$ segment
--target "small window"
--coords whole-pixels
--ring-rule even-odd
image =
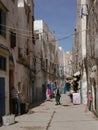
[[[35,37],[36,40],[39,39],[39,34],[36,34]]]
[[[16,33],[11,32],[10,37],[11,48],[17,47],[16,46]]]
[[[0,70],[4,70],[5,72],[6,68],[6,58],[2,56],[0,56]]]
[[[0,7],[0,35],[3,35],[1,36],[6,37],[6,14]]]
[[[46,59],[46,70],[48,66],[48,59]]]

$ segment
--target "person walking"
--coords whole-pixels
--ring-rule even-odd
[[[61,95],[59,89],[57,89],[56,98],[55,96],[56,101],[56,105],[60,105],[60,101]]]
[[[19,95],[19,91],[13,86],[11,90],[11,95],[12,109],[12,113],[16,115],[18,114],[19,116],[21,113],[20,102]]]
[[[71,102],[73,102],[73,95],[74,91],[73,86],[73,82],[71,83],[70,94],[69,94]]]
[[[50,90],[47,86],[46,93],[46,100],[49,101],[50,99]]]
[[[91,90],[89,90],[88,95],[88,107],[89,111],[91,111],[92,103],[92,95]]]
[[[92,105],[92,99],[93,101],[91,90],[89,90],[88,93],[87,99],[87,103],[85,107],[85,112],[87,112],[87,108],[90,112],[91,111]]]

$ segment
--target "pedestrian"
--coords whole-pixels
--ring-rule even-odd
[[[69,97],[70,95],[71,102],[73,102],[73,92],[74,94],[73,85],[73,81],[71,84],[70,92]]]
[[[56,98],[55,96],[56,101],[56,105],[60,105],[60,101],[61,95],[59,89],[57,89]]]
[[[73,94],[74,92],[71,88],[70,93],[70,97],[72,103],[73,101]]]
[[[13,86],[11,89],[11,95],[12,109],[12,113],[16,115],[18,114],[19,116],[21,113],[20,102],[19,95],[19,91]]]
[[[50,90],[47,86],[46,93],[46,100],[49,101],[50,99]]]
[[[73,89],[76,94],[78,90],[78,85],[77,81],[74,81],[73,84]]]
[[[88,107],[89,111],[91,111],[92,101],[92,95],[91,90],[89,90],[88,95]]]
[[[87,100],[87,104],[85,108],[85,112],[87,112],[87,108],[90,112],[91,111],[92,105],[92,99],[93,101],[91,90],[89,90],[88,93]]]

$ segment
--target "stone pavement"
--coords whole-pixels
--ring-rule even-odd
[[[0,130],[98,130],[98,121],[96,117],[90,112],[89,111],[85,112],[84,111],[84,105],[74,105],[71,103],[70,102],[69,96],[65,95],[67,94],[62,94],[61,99],[61,105],[55,105],[55,100],[53,99],[50,101],[46,101],[43,103],[36,107],[31,109],[29,113],[19,116],[18,115],[15,119],[16,123],[12,125],[6,126],[4,126],[0,127]]]

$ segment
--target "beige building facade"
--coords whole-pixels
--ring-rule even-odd
[[[88,6],[89,14],[88,12],[87,27],[88,31],[87,32],[87,64],[88,62],[87,67],[87,71],[88,79],[89,89],[93,90],[92,91],[93,99],[93,106],[92,104],[93,109],[97,114],[98,116],[98,102],[97,104],[98,96],[98,1],[94,0],[95,1],[89,1],[87,2]]]
[[[14,86],[20,91],[21,95],[20,94],[21,99],[21,103],[31,102],[32,100],[31,87],[30,89],[31,85],[29,73],[32,65],[31,66],[32,60],[32,46],[33,42],[32,37],[33,32],[32,31],[33,20],[32,18],[34,17],[33,6],[29,6],[32,5],[33,5],[33,1],[29,1],[30,3],[26,2],[28,1],[20,0],[16,1],[10,0],[9,1],[5,0],[1,0],[0,3],[0,20],[1,18],[0,25],[0,85],[2,86],[0,91],[3,97],[0,104],[2,104],[3,108],[2,110],[0,106],[0,110],[0,117],[5,114],[7,114],[11,113],[11,110],[10,103],[11,105],[10,96],[11,87]]]
[[[86,55],[87,57],[86,52],[87,52],[86,45],[86,40],[87,30],[86,32],[87,26],[87,14],[88,16],[87,5],[86,0],[77,0],[77,21],[75,31],[74,33],[75,35],[74,41],[72,54],[73,70],[74,73],[79,72],[81,75],[81,82],[80,80],[81,84],[80,82],[81,86],[80,84],[81,88],[81,95],[82,103],[86,104],[87,102],[87,80],[86,65]]]
[[[98,115],[98,102],[97,104],[98,96],[98,69],[97,71],[98,65],[98,47],[97,43],[98,35],[98,18],[97,20],[98,12],[98,4],[97,0],[92,1],[82,0],[78,0],[77,3],[77,20],[75,36],[75,40],[73,48],[73,57],[75,57],[75,52],[81,60],[80,62],[78,58],[77,61],[77,63],[79,67],[80,68],[78,68],[81,73],[81,77],[82,99],[84,95],[85,96],[83,102],[85,103],[87,99],[86,99],[87,97],[86,92],[88,95],[89,88],[92,92],[93,98],[92,108],[94,112]],[[83,92],[83,85],[86,86],[85,89],[87,91]],[[79,16],[78,12],[81,11],[81,15]],[[76,66],[75,64],[74,69]],[[81,30],[80,32],[78,31]],[[79,42],[79,46],[78,44]],[[84,77],[83,75],[84,73]],[[78,34],[80,35],[77,35]]]
[[[54,82],[56,78],[57,74],[57,66],[58,62],[57,51],[58,47],[56,39],[52,32],[50,30],[46,23],[42,20],[36,20],[35,19],[34,24],[35,40],[34,51],[36,62],[36,68],[35,66],[36,72],[35,84],[36,94],[37,94],[36,97],[38,100],[41,99],[42,99],[42,86],[45,84],[47,84],[51,82]]]
[[[12,10],[11,11],[10,6],[13,6],[14,7],[13,11],[17,12],[15,11],[17,10],[16,5],[18,4],[11,2],[13,1],[9,1],[9,2],[5,0],[1,1],[0,2],[0,20],[1,18],[0,25],[0,95],[2,95],[0,102],[1,101],[0,103],[2,107],[0,107],[0,118],[1,120],[1,116],[5,114],[8,114],[10,110],[10,101],[9,97],[10,93],[10,88],[9,81],[10,83],[9,77],[10,71],[9,73],[10,65],[10,59],[9,61],[10,53],[10,29],[11,23],[9,22],[12,22],[12,28],[16,28],[16,20],[15,20],[11,18],[12,14]],[[9,13],[10,11],[11,13]]]

